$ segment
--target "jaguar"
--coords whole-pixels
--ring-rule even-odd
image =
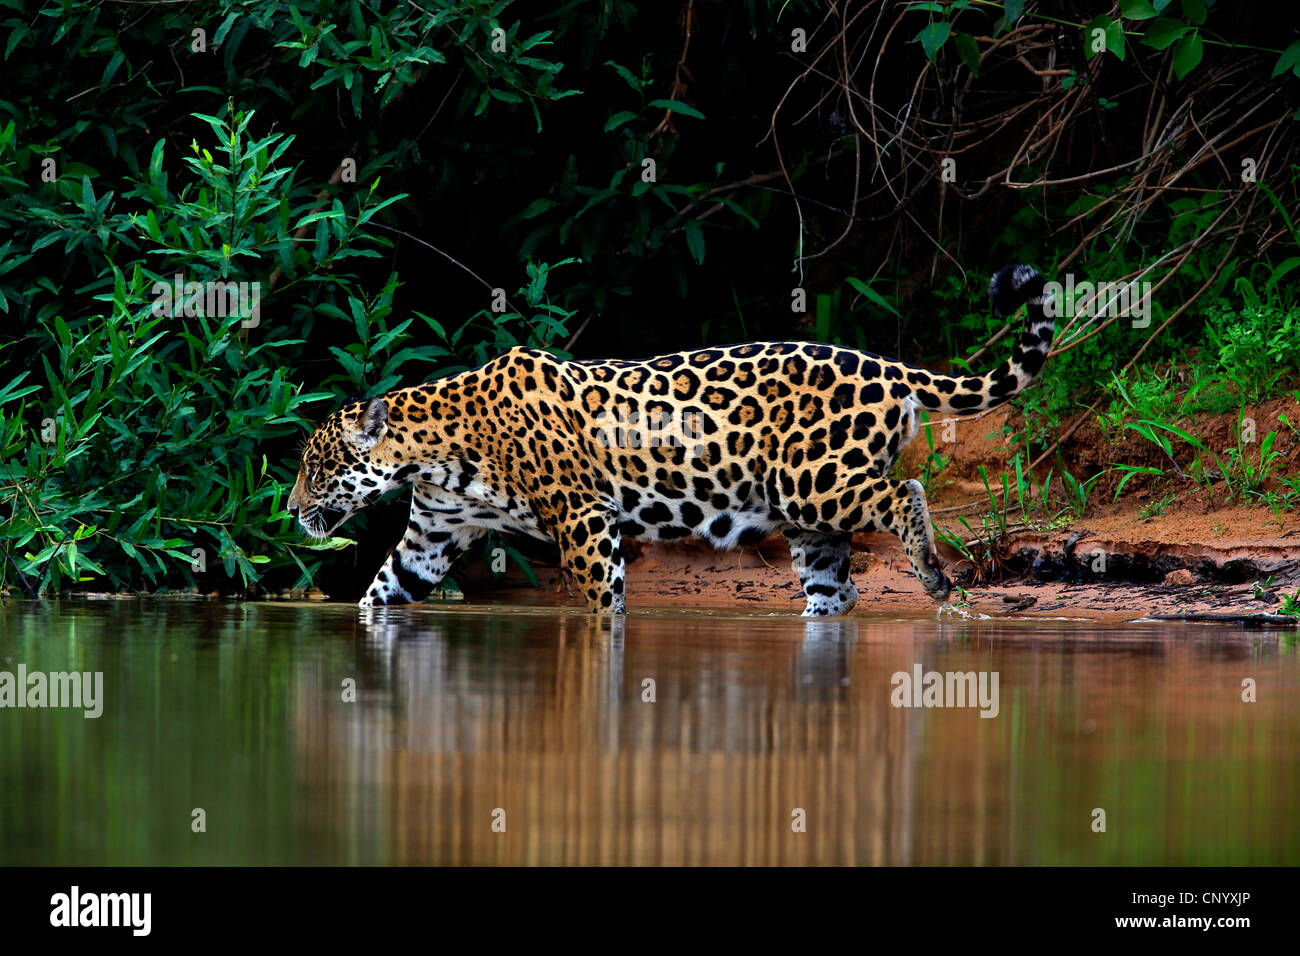
[[[592,612],[626,613],[623,539],[701,539],[723,550],[757,543],[778,531],[785,537],[806,601],[804,616],[845,615],[858,602],[848,560],[854,531],[896,534],[923,589],[938,602],[947,599],[951,585],[935,552],[926,498],[920,481],[891,477],[898,455],[917,432],[920,412],[967,417],[1004,403],[1027,387],[1047,357],[1054,332],[1043,276],[1029,265],[1009,265],[997,272],[988,287],[994,310],[1005,316],[1025,305],[1025,322],[1009,358],[984,375],[947,375],[849,348],[799,341],[759,342],[685,351],[641,360],[561,360],[537,348],[516,347],[475,369],[365,400],[347,400],[308,439],[286,508],[310,537],[326,538],[356,512],[391,490],[411,487],[410,521],[360,601],[362,607],[419,602],[447,575],[455,560],[490,531],[518,533],[553,542]]]

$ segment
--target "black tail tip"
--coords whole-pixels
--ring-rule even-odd
[[[989,293],[994,309],[998,315],[1008,315],[1030,298],[1040,293],[1045,283],[1040,273],[1031,266],[1020,264],[1006,265],[994,275],[989,285]]]

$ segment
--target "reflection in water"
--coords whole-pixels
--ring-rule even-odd
[[[71,711],[0,709],[0,863],[981,864],[1297,863],[1300,847],[1291,815],[1300,794],[1300,709],[1294,636],[1185,625],[853,618],[825,620],[650,612],[613,620],[560,610],[527,608],[357,609],[342,606],[115,601],[6,604],[0,612],[0,669],[104,671],[104,716],[90,721]],[[894,707],[891,676],[919,664],[925,672],[999,672],[999,716],[984,720],[975,707]],[[1241,702],[1245,678],[1256,681],[1257,703]],[[1106,833],[1092,832],[1095,808],[1106,811]],[[190,828],[197,808],[206,813],[206,833]]]

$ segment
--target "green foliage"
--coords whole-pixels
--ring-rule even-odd
[[[1159,417],[1159,408],[1169,409],[1169,403],[1130,392],[1117,375],[1111,385],[1125,406],[1104,418],[1121,429],[1135,433],[1158,449],[1178,478],[1193,481],[1209,491],[1221,480],[1229,501],[1240,502],[1252,497],[1263,498],[1276,509],[1280,504],[1289,504],[1289,498],[1272,493],[1265,497],[1264,488],[1274,477],[1284,458],[1276,446],[1278,431],[1270,430],[1260,438],[1256,435],[1254,422],[1246,419],[1244,404],[1238,411],[1234,445],[1219,452],[1185,429]],[[1117,500],[1130,478],[1140,475],[1157,478],[1165,478],[1165,469],[1121,463],[1113,468],[1124,475],[1116,491]],[[1140,416],[1132,420],[1123,420],[1129,414]],[[1290,423],[1283,416],[1280,421],[1289,427]]]
[[[1261,438],[1253,434],[1255,424],[1250,422],[1248,430],[1244,407],[1239,413],[1235,429],[1236,439],[1235,446],[1224,450],[1225,459],[1220,463],[1224,478],[1235,501],[1247,496],[1261,496],[1264,487],[1283,462],[1283,455],[1275,448],[1278,431],[1270,430]]]
[[[1090,495],[1095,484],[1105,473],[1104,471],[1082,480],[1073,475],[1065,466],[1063,462],[1058,462],[1065,503],[1069,511],[1077,518],[1082,517],[1086,512]]]
[[[970,537],[965,540],[950,530],[934,526],[937,537],[952,546],[966,559],[975,564],[975,578],[982,581],[993,580],[1001,573],[1004,554],[1012,534],[1024,528],[1055,526],[1062,513],[1053,504],[1052,494],[1054,470],[1049,472],[1036,490],[1029,468],[1029,461],[1022,451],[1012,460],[1013,478],[1011,472],[999,475],[1000,487],[994,488],[984,465],[977,468],[990,509],[982,516],[980,529],[976,530],[965,516],[958,519]],[[1013,503],[1018,512],[1019,523],[1014,526],[1011,519]]]
[[[1293,595],[1283,594],[1281,600],[1278,612],[1280,614],[1297,617],[1297,623],[1300,624],[1300,589]]]
[[[69,193],[86,218],[98,217],[94,231],[74,225],[48,235],[63,239],[66,253],[110,237],[106,254],[123,245],[144,255],[126,274],[106,255],[94,298],[103,310],[73,318],[39,316],[32,334],[48,344],[37,371],[20,373],[0,395],[0,428],[4,443],[0,493],[7,519],[0,527],[5,549],[1,580],[39,592],[102,575],[113,587],[194,583],[209,561],[247,586],[269,568],[294,566],[305,580],[316,569],[310,551],[338,547],[340,542],[304,543],[281,507],[291,470],[259,453],[269,442],[301,434],[311,426],[302,406],[335,397],[336,391],[305,392],[290,371],[305,339],[264,335],[267,306],[232,313],[202,291],[230,279],[251,284],[278,266],[285,278],[272,301],[299,282],[312,294],[294,302],[300,328],[321,319],[333,326],[331,341],[356,340],[346,347],[330,346],[339,370],[324,380],[339,391],[383,391],[452,354],[446,346],[413,344],[412,319],[390,325],[394,275],[372,299],[339,266],[388,242],[363,230],[375,213],[394,199],[376,201],[375,186],[360,192],[351,211],[338,201],[301,217],[292,213],[292,171],[276,166],[292,138],[249,136],[254,117],[237,113],[227,118],[201,117],[213,130],[212,150],[194,143],[186,175],[169,179],[160,140],[143,180],[132,181],[123,198],[148,201],[145,215],[116,210],[110,194],[97,199],[84,177],[81,194]],[[531,304],[545,293],[545,271],[535,268],[527,299]],[[60,208],[31,201],[28,214],[52,220]],[[297,231],[314,226],[315,243],[298,243]],[[189,284],[173,296],[176,275]],[[497,316],[502,327],[520,315]]]
[[[1152,501],[1142,507],[1139,511],[1139,517],[1145,521],[1163,514],[1176,499],[1175,493],[1169,492],[1164,495],[1160,498]]]
[[[946,466],[951,460],[951,455],[946,456],[935,450],[934,426],[929,423],[929,416],[928,412],[922,412],[923,422],[922,426],[928,450],[926,458],[922,465],[921,471],[918,477],[927,493],[931,493],[931,486],[934,479]]]
[[[1172,369],[1165,367],[1144,366],[1132,373],[1125,371],[1113,373],[1105,389],[1114,396],[1108,410],[1100,415],[1103,425],[1109,429],[1117,428],[1134,412],[1144,418],[1161,419],[1176,412],[1178,405],[1173,379]]]
[[[1249,404],[1256,404],[1275,393],[1279,382],[1300,365],[1300,309],[1283,309],[1266,304],[1235,309],[1222,301],[1217,307],[1207,310],[1207,337],[1223,371],[1239,388],[1243,400]]]

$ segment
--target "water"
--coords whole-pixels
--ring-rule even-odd
[[[82,864],[1295,864],[1300,861],[1300,682],[1294,633],[1168,623],[1113,625],[1068,621],[898,619],[879,614],[820,621],[728,613],[642,612],[612,625],[578,611],[515,607],[359,611],[346,605],[127,601],[6,602],[0,610],[0,671],[103,671],[103,715],[89,720],[78,710],[0,709],[0,864]],[[998,716],[983,719],[978,708],[904,708],[891,705],[892,676],[922,670],[998,673]],[[1257,703],[1242,702],[1245,678],[1255,680]],[[1105,811],[1105,833],[1093,832],[1096,808]],[[195,810],[203,810],[206,832],[194,832]]]

